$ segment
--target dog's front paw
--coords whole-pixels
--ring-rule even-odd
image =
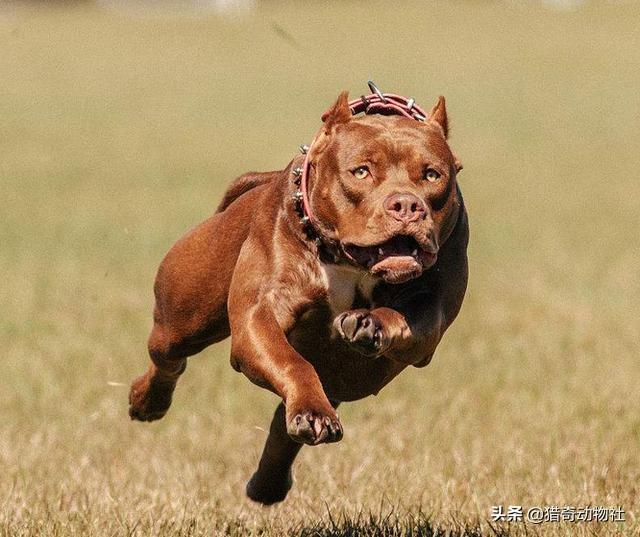
[[[171,404],[172,396],[175,386],[175,382],[160,382],[149,377],[148,373],[136,379],[132,384],[129,396],[129,414],[132,420],[147,421],[153,421],[162,418],[166,413]]]
[[[334,327],[342,339],[361,354],[368,356],[376,356],[382,353],[390,346],[390,342],[385,332],[383,324],[377,316],[370,311],[365,309],[358,309],[345,312],[336,317],[334,321]]]
[[[287,432],[290,437],[297,442],[313,445],[324,443],[336,442],[342,439],[343,431],[341,423],[335,410],[328,402],[324,405],[311,404],[307,402],[301,401],[297,402],[287,403],[286,422]]]

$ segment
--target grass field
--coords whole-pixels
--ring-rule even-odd
[[[639,265],[640,17],[635,2],[592,2],[572,11],[555,11],[539,2],[407,2],[395,8],[384,2],[267,3],[238,16],[186,9],[116,11],[87,4],[0,5],[0,340],[3,351],[0,385],[0,535],[187,535],[376,534],[376,527],[392,535],[453,531],[452,535],[637,535],[640,531],[640,290]],[[408,370],[376,397],[340,408],[346,435],[340,444],[303,449],[295,468],[295,487],[283,505],[265,509],[245,499],[244,487],[257,462],[276,399],[230,369],[227,344],[219,344],[191,360],[166,418],[149,426],[127,419],[128,382],[146,368],[146,338],[151,325],[152,279],[165,250],[186,230],[212,213],[227,182],[244,171],[282,168],[317,128],[320,115],[342,88],[360,96],[370,76],[384,89],[414,96],[426,107],[444,93],[453,125],[452,144],[466,166],[460,180],[471,217],[470,285],[464,308],[428,368]],[[626,523],[488,524],[493,505],[624,507]]]

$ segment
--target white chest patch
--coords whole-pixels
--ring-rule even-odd
[[[373,290],[378,280],[372,275],[350,266],[325,264],[321,263],[321,271],[327,290],[327,295],[330,307],[334,316],[344,312],[352,308],[357,291],[368,300],[371,301]]]

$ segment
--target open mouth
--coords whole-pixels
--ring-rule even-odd
[[[424,269],[432,265],[436,257],[436,253],[422,247],[413,237],[405,235],[398,235],[384,242],[374,245],[367,246],[345,245],[344,250],[357,264],[376,274],[380,274],[383,278],[391,283],[400,283],[420,275]]]

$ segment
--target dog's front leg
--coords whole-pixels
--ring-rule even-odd
[[[425,365],[429,363],[446,328],[442,311],[438,303],[419,309],[403,308],[403,310],[387,307],[380,307],[369,310],[363,309],[347,311],[335,318],[334,326],[340,336],[351,346],[363,354],[373,356],[383,355],[408,365]]]
[[[383,307],[376,307],[370,310],[351,310],[338,315],[334,321],[334,326],[339,335],[351,346],[359,352],[366,355],[377,356],[383,355],[398,362],[419,367],[427,365],[431,360],[436,348],[445,332],[460,311],[467,284],[468,274],[466,251],[468,233],[466,227],[459,227],[451,236],[448,242],[440,251],[441,277],[428,283],[417,281],[414,287],[408,287],[400,292]]]
[[[230,296],[229,308],[232,336],[232,348],[231,357],[234,368],[242,372],[253,382],[274,392],[282,398],[285,405],[286,431],[291,438],[299,442],[313,445],[337,441],[342,438],[342,428],[336,412],[327,397],[314,367],[297,352],[288,342],[285,333],[293,325],[295,318],[284,305],[282,297],[278,299],[273,293],[265,293],[256,304],[248,304],[246,297],[256,295],[236,290]]]

